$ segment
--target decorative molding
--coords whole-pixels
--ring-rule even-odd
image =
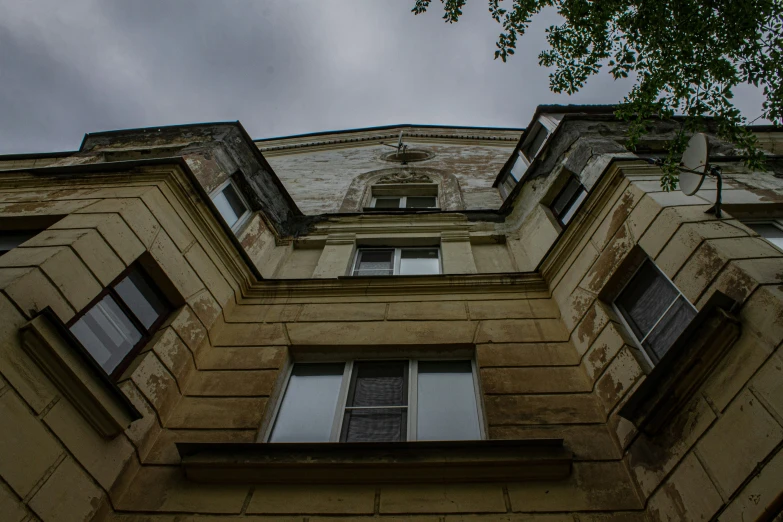
[[[345,276],[334,278],[291,280],[266,280],[252,287],[244,293],[243,304],[262,303],[269,299],[289,299],[298,298],[311,299],[351,296],[374,296],[445,295],[485,294],[489,293],[524,294],[530,297],[549,297],[549,287],[538,273],[515,273],[477,274],[448,274],[417,276]]]
[[[432,180],[427,174],[405,169],[400,169],[400,170],[383,176],[374,183],[377,184],[396,184],[419,183],[425,183],[430,184],[434,182]]]
[[[452,242],[470,242],[470,233],[466,230],[460,230],[456,231],[441,232],[441,243]]]
[[[51,310],[47,308],[40,314],[21,328],[22,344],[25,350],[57,387],[83,416],[103,437],[112,438],[120,434],[135,420],[141,418],[141,415],[123,393],[109,379],[91,358],[77,345],[68,331]]]
[[[347,244],[352,245],[356,242],[356,235],[352,233],[330,233],[327,237],[325,244],[328,245],[343,245]]]
[[[396,142],[399,136],[399,128],[396,132],[365,135],[358,133],[336,139],[306,140],[302,138],[281,138],[275,142],[284,144],[264,146],[268,141],[256,142],[257,147],[265,156],[270,157],[277,155],[296,153],[306,148],[308,152],[319,150],[378,145],[383,142]],[[517,132],[509,131],[509,136],[499,135],[455,134],[428,132],[405,132],[406,139],[417,142],[468,145],[475,145],[509,147],[516,147],[522,132],[521,130]]]
[[[563,439],[529,439],[525,440],[493,440],[369,443],[177,443],[176,447],[181,457],[181,466],[187,479],[194,482],[243,484],[248,483],[299,484],[434,483],[493,482],[528,480],[554,480],[567,478],[571,473],[573,453],[563,447]]]

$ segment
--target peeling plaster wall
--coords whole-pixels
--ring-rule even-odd
[[[384,161],[381,157],[394,149],[378,144],[344,148],[282,154],[271,152],[263,153],[303,213],[307,215],[338,212],[344,197],[353,179],[366,172],[396,167],[399,163]],[[409,167],[423,167],[440,169],[457,177],[466,209],[497,209],[502,202],[499,193],[492,185],[501,168],[513,151],[513,141],[506,146],[489,146],[474,144],[464,144],[454,145],[406,140],[410,147],[432,153],[434,157],[424,161],[409,163]]]

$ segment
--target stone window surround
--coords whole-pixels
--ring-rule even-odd
[[[428,250],[437,249],[438,259],[438,270],[437,274],[414,274],[417,275],[438,275],[443,273],[441,250],[439,246],[426,246],[404,247],[380,247],[358,246],[355,253],[349,275],[353,277],[361,277],[361,274],[356,274],[358,267],[359,257],[362,251],[385,250],[393,250],[392,259],[392,266],[393,274],[388,275],[398,276],[404,274],[399,274],[401,261],[401,255],[403,250]]]
[[[623,325],[629,333],[634,341],[639,352],[645,359],[645,367],[651,368],[656,365],[648,351],[643,345],[644,338],[640,340],[634,332],[625,316],[618,305],[617,300],[624,291],[642,267],[647,262],[651,263],[654,267],[677,292],[677,296],[652,327],[648,335],[654,330],[657,325],[666,315],[671,307],[682,297],[687,304],[694,310],[696,310],[695,306],[685,297],[673,281],[661,270],[657,266],[653,260],[646,256],[640,263],[637,259],[632,260],[630,265],[634,267],[632,271],[629,266],[628,271],[624,276],[628,279],[616,293],[611,303],[613,309]]]
[[[568,178],[565,183],[553,199],[549,207],[551,211],[561,228],[565,228],[579,209],[579,208],[586,197],[588,192],[578,177],[572,174]],[[556,214],[554,207],[556,203],[566,190],[573,182],[579,185],[569,199],[561,212]],[[570,212],[567,222],[563,220],[563,216],[567,216]]]
[[[425,176],[437,187],[438,209],[429,210],[459,211],[465,209],[459,184],[455,175],[434,168],[415,166],[411,167],[403,166],[376,170],[364,173],[355,177],[347,190],[339,211],[341,213],[359,213],[370,207],[373,193],[373,187],[378,186],[378,180],[401,173],[414,173]],[[428,185],[431,183],[397,183],[393,182],[388,185]]]
[[[258,442],[274,444],[285,444],[270,441],[275,422],[279,414],[281,405],[293,371],[294,365],[298,363],[346,363],[337,406],[339,413],[335,420],[331,443],[338,442],[335,437],[339,438],[343,423],[349,384],[354,362],[375,361],[407,361],[409,374],[407,380],[409,401],[407,405],[407,442],[415,441],[416,424],[415,420],[417,401],[415,384],[417,373],[417,362],[422,361],[430,362],[470,361],[472,369],[473,389],[476,402],[476,411],[480,435],[480,440],[487,440],[487,424],[482,396],[479,370],[475,357],[475,347],[471,350],[459,349],[459,353],[465,352],[465,356],[455,355],[451,351],[435,348],[416,352],[409,350],[401,350],[376,349],[369,353],[365,351],[360,355],[342,357],[338,354],[327,357],[299,356],[296,361],[289,361],[283,373],[280,385],[275,388],[273,403],[259,433]],[[344,441],[339,444],[349,444]]]
[[[411,184],[378,184],[372,185],[368,196],[370,200],[365,203],[364,211],[381,211],[385,212],[406,211],[432,211],[439,210],[441,205],[437,183],[413,183]],[[434,207],[418,208],[407,208],[403,205],[399,209],[387,208],[375,208],[376,201],[380,197],[396,197],[403,198],[416,196],[435,197],[436,204]]]
[[[477,272],[470,241],[470,234],[466,231],[449,231],[438,234],[413,235],[391,234],[380,237],[359,237],[354,233],[333,233],[328,235],[322,252],[313,274],[313,278],[355,277],[352,274],[355,262],[357,249],[363,247],[439,247],[441,274],[473,274]],[[392,277],[437,277],[437,275],[427,276],[404,276],[396,275]],[[369,277],[390,277],[388,276],[365,276]]]
[[[117,380],[124,372],[138,354],[142,351],[144,347],[154,336],[157,331],[172,313],[174,308],[165,293],[158,286],[156,278],[152,277],[144,267],[144,263],[136,261],[128,266],[87,305],[76,313],[65,325],[69,329],[107,296],[111,296],[129,320],[141,335],[140,339],[128,352],[109,375],[110,379]],[[122,299],[118,297],[115,288],[119,283],[130,275],[133,270],[139,270],[152,288],[163,300],[167,310],[148,328],[144,328]],[[82,351],[88,352],[74,336],[73,342],[77,343]]]
[[[585,186],[579,176],[572,172],[566,168],[560,168],[553,177],[553,181],[547,188],[543,197],[539,200],[539,204],[544,214],[552,225],[557,231],[561,231],[567,228],[567,225],[574,221],[574,218],[590,195],[590,191]],[[554,213],[551,208],[557,198],[572,179],[576,179],[582,186],[586,192],[586,196],[579,204],[579,206],[571,217],[568,224],[563,225],[558,217]]]
[[[241,190],[233,179],[231,177],[222,183],[208,195],[214,206],[214,198],[225,190],[230,185],[233,189],[235,193],[245,207],[244,213],[238,217],[237,221],[229,227],[238,237],[244,228],[249,222],[253,214],[252,210]],[[218,209],[218,213],[225,222],[225,219]]]
[[[619,411],[620,415],[629,420],[640,430],[652,436],[660,432],[682,409],[739,337],[741,330],[740,320],[733,314],[738,304],[717,290],[701,309],[656,365],[652,362],[614,302],[645,261],[652,261],[640,246],[636,245],[628,254],[604,286],[598,298],[612,310],[635,345],[631,352],[647,376],[633,392]],[[660,272],[670,281],[666,273]]]
[[[20,329],[23,348],[56,386],[100,435],[106,438],[114,438],[125,430],[133,421],[142,418],[141,414],[124,394],[73,336],[68,329],[51,309],[47,307]]]
[[[741,322],[734,312],[739,303],[717,290],[691,321],[669,350],[635,390],[620,409],[619,414],[630,421],[640,430],[651,436],[658,434],[671,424],[672,418],[685,408],[690,400],[739,338],[742,330]]]
[[[488,425],[482,390],[481,375],[476,364],[476,347],[472,344],[407,346],[401,347],[387,343],[362,346],[341,346],[333,347],[293,345],[289,347],[286,360],[267,404],[256,439],[257,442],[265,442],[269,440],[294,364],[299,363],[341,362],[356,360],[378,360],[405,359],[438,360],[472,360],[474,365],[474,383],[477,395],[477,405],[479,412],[479,423],[483,438],[487,439],[486,429]]]

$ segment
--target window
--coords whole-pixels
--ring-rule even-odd
[[[696,314],[696,310],[691,304],[656,266],[649,259],[644,262],[621,292],[614,303],[636,339],[654,364],[659,362]]]
[[[587,191],[581,184],[576,177],[572,176],[565,186],[555,198],[550,208],[553,214],[561,226],[565,227],[570,221],[587,195]]]
[[[527,170],[529,163],[525,157],[521,154],[517,154],[515,161],[511,169],[504,176],[500,184],[500,190],[503,197],[507,198]]]
[[[247,219],[251,213],[248,206],[240,194],[233,182],[229,180],[216,190],[213,194],[211,199],[222,216],[230,228],[236,232]]]
[[[269,442],[390,442],[412,440],[476,440],[482,438],[474,364],[471,360],[369,360],[332,363],[296,363],[293,367],[269,438]]]
[[[525,156],[531,161],[537,154],[543,145],[549,133],[547,128],[540,123],[536,123],[534,128],[531,133],[532,138],[527,138],[521,149]]]
[[[353,270],[353,276],[404,275],[441,274],[439,247],[429,248],[359,248]]]
[[[428,208],[437,208],[437,196],[386,196],[384,197],[374,197],[372,203],[372,208],[385,209],[405,209]]]
[[[38,234],[38,230],[33,231],[0,231],[0,256],[8,252]]]
[[[764,238],[783,251],[783,220],[770,220],[768,221],[757,221],[743,223]]]
[[[70,331],[107,374],[115,377],[122,372],[131,358],[151,337],[168,314],[169,304],[140,268],[134,265],[114,283],[103,291],[91,304],[70,322]]]

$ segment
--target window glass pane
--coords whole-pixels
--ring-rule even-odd
[[[386,361],[382,362],[358,362],[354,364],[354,373],[347,403],[347,407],[376,406],[398,406],[407,404],[407,361]]]
[[[663,275],[651,261],[647,260],[642,266],[617,299],[616,303],[639,340],[643,339],[669,306],[679,295],[678,290]]]
[[[510,172],[512,176],[515,183],[521,179],[522,175],[527,171],[528,165],[524,158],[518,156]]]
[[[270,440],[270,442],[329,442],[344,370],[344,363],[330,364],[295,364],[287,388],[280,407]]]
[[[376,198],[374,208],[389,208],[396,209],[400,207],[400,198]]]
[[[115,287],[116,292],[122,300],[130,309],[145,328],[149,329],[160,317],[166,310],[166,306],[163,300],[157,293],[148,283],[146,279],[138,269],[134,269],[128,276],[120,281]]]
[[[565,225],[569,223],[571,219],[578,209],[584,199],[586,198],[587,194],[586,190],[580,186],[580,191],[576,198],[567,209],[564,214],[560,218],[561,222]]]
[[[551,207],[553,213],[556,217],[560,217],[566,212],[568,204],[581,186],[578,180],[572,177],[557,196],[554,201]]]
[[[548,132],[546,128],[542,125],[538,124],[538,128],[535,135],[532,140],[523,148],[525,154],[528,159],[532,160],[538,152],[541,147],[546,139]]]
[[[407,426],[407,408],[397,408],[395,409],[366,409],[346,410],[341,440],[345,442],[393,442],[406,440]]]
[[[408,361],[382,361],[380,362],[354,362],[351,388],[349,390],[341,440],[351,442],[373,442],[406,440],[407,408],[385,409],[378,406],[407,406],[407,381]]]
[[[238,194],[234,185],[230,184],[225,187],[223,193],[231,207],[233,211],[236,216],[241,217],[247,210],[247,208]]]
[[[354,271],[354,275],[393,275],[393,266],[394,250],[361,250],[358,256],[357,265]]]
[[[70,330],[86,349],[107,373],[111,373],[141,338],[141,333],[136,329],[111,296],[106,296],[92,307],[89,311],[71,326]]]
[[[771,223],[758,223],[754,224],[747,224],[747,226],[769,241],[776,245],[779,248],[783,249],[783,229],[779,228]]]
[[[406,208],[436,208],[436,197],[432,196],[428,196],[414,197],[408,196],[406,200]]]
[[[696,312],[683,296],[680,296],[677,301],[669,310],[664,317],[656,326],[648,336],[644,343],[645,347],[648,348],[648,352],[652,352],[657,361],[661,359],[695,316]]]
[[[246,208],[236,192],[233,185],[229,184],[219,193],[212,200],[230,227],[233,227],[245,212]]]
[[[418,365],[417,424],[417,440],[473,440],[481,438],[479,426],[478,414],[471,363],[467,361],[420,361]]]
[[[400,275],[440,274],[440,267],[438,257],[438,248],[433,249],[402,249],[401,253],[400,270]]]

